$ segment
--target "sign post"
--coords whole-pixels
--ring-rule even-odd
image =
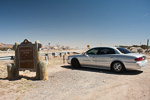
[[[90,45],[87,45],[87,48],[90,49]]]

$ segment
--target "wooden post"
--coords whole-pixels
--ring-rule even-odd
[[[65,55],[63,55],[63,64],[65,64]]]
[[[45,54],[45,61],[49,62],[47,61],[49,61],[49,57],[48,54]]]

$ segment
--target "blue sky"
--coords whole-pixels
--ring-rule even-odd
[[[38,40],[44,45],[51,43],[52,46],[58,44],[73,47],[87,48],[85,47],[88,45],[92,46],[90,47],[101,46],[129,45],[135,44],[138,45],[142,44],[146,44],[146,40],[150,38],[150,0],[0,0],[0,43],[4,43],[13,44],[16,42],[20,43],[26,38],[33,42]]]

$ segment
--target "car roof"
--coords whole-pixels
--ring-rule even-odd
[[[111,48],[115,49],[119,47],[93,47],[96,48]],[[91,47],[91,49],[92,49],[92,48]]]

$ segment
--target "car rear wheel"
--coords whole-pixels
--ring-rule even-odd
[[[125,70],[125,69],[124,65],[120,62],[114,62],[112,65],[112,70],[119,73],[120,72],[124,72]]]
[[[81,66],[78,60],[76,59],[72,59],[71,64],[72,67],[75,68],[80,68]]]

